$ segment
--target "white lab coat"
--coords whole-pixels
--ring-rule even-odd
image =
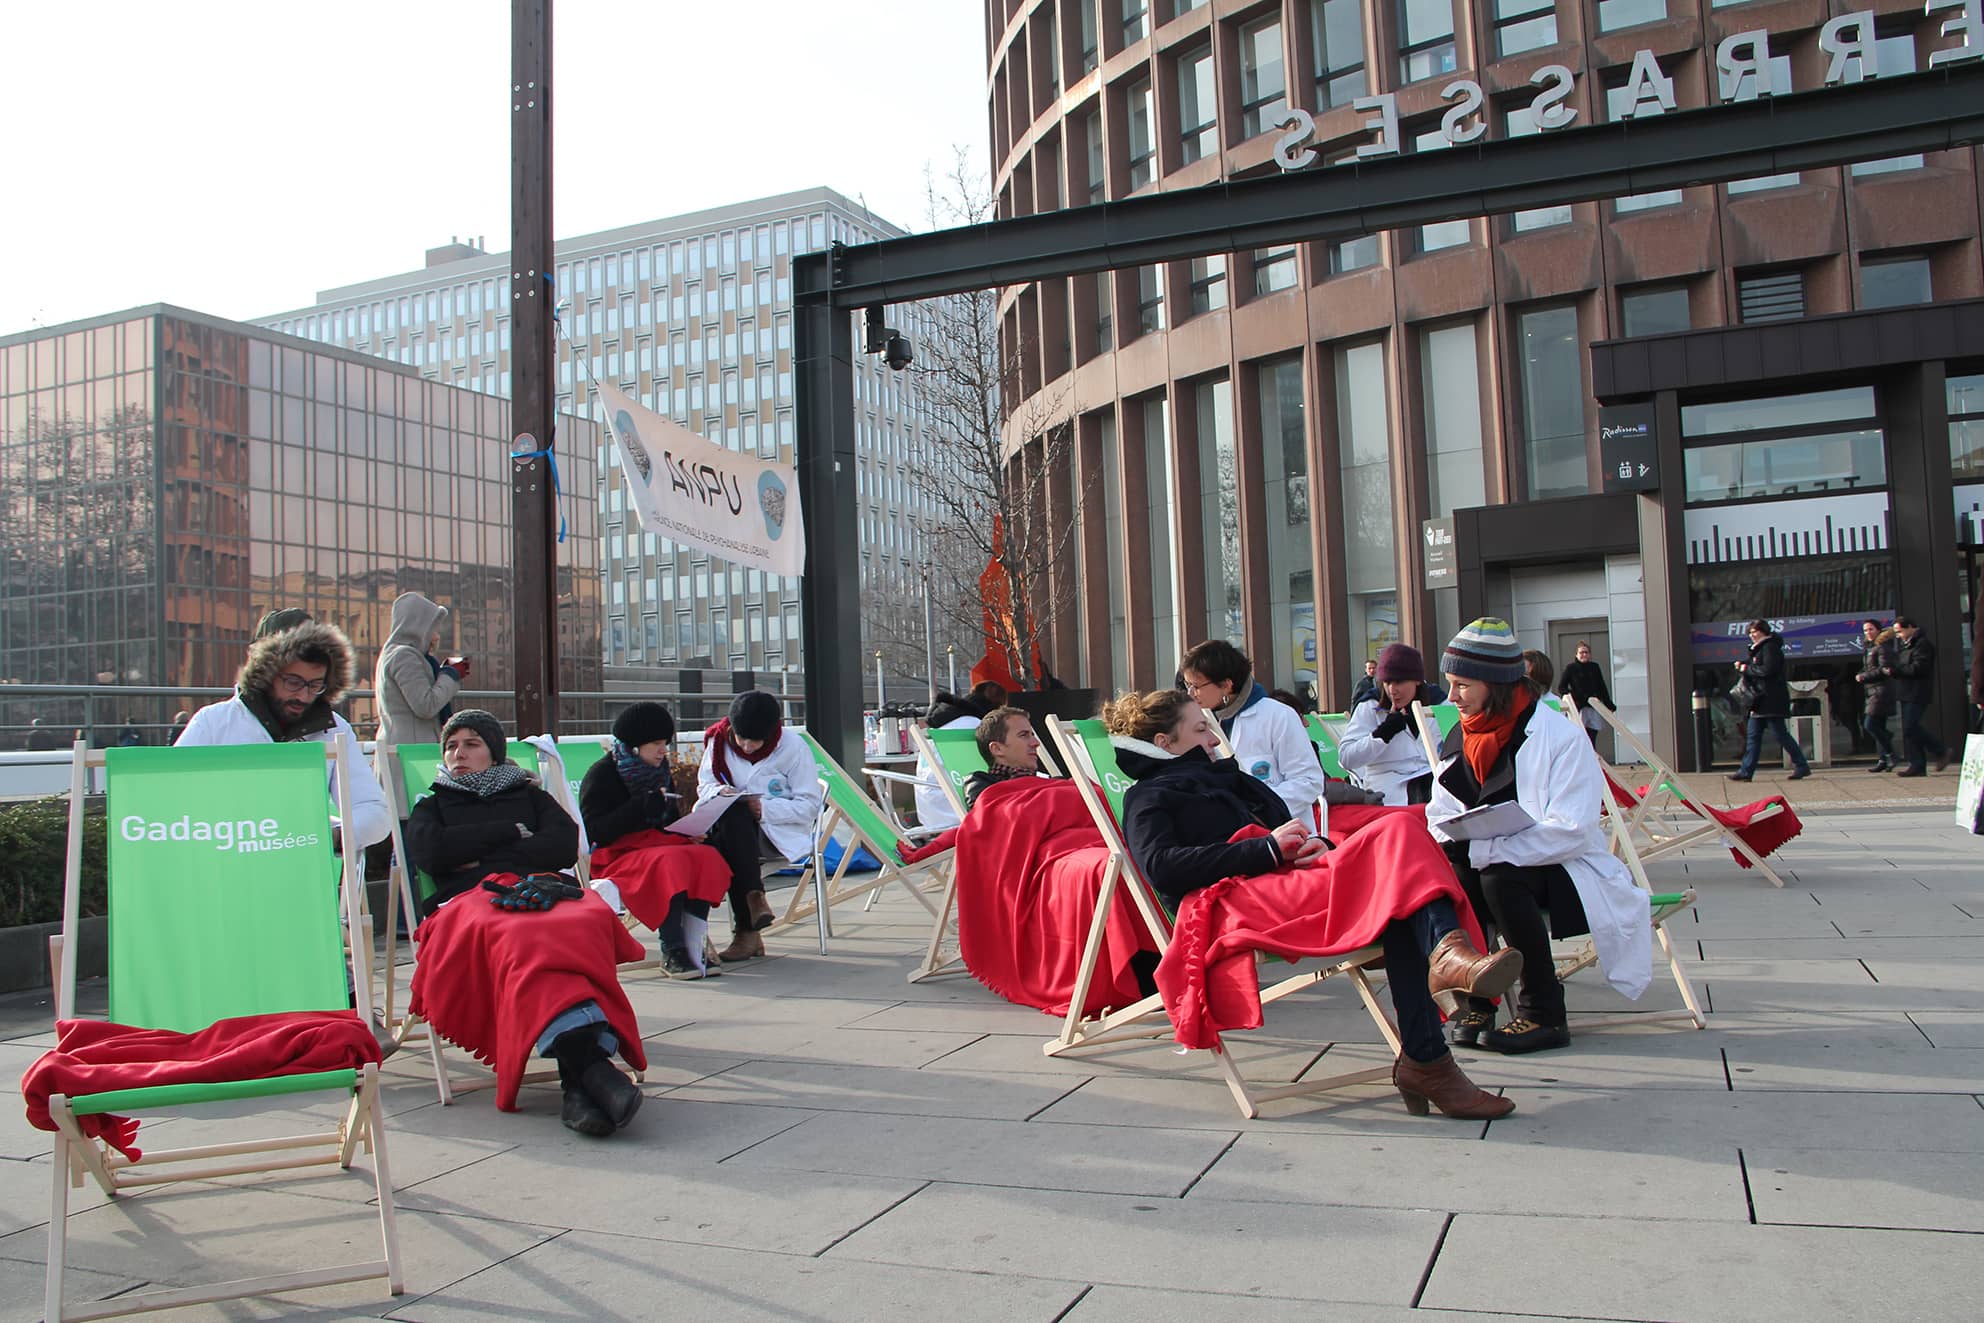
[[[1600,762],[1584,732],[1539,702],[1528,719],[1526,737],[1515,754],[1516,801],[1534,821],[1532,825],[1512,835],[1469,841],[1469,860],[1476,869],[1498,862],[1522,866],[1563,865],[1579,895],[1606,981],[1628,998],[1638,999],[1651,980],[1651,921],[1647,893],[1636,886],[1626,865],[1609,852],[1599,814],[1603,799]],[[1448,842],[1440,824],[1466,809],[1440,779],[1459,755],[1460,735],[1457,727],[1445,747],[1427,813],[1428,828],[1437,841]]]
[[[1412,779],[1428,774],[1429,762],[1419,738],[1410,728],[1381,741],[1375,737],[1376,728],[1392,714],[1374,699],[1359,704],[1350,714],[1338,751],[1339,761],[1364,789],[1381,794],[1386,805],[1399,806],[1408,804],[1407,785]]]
[[[919,752],[914,774],[918,782],[913,793],[919,826],[939,831],[960,825],[962,820],[955,812],[942,786],[942,772],[930,764],[927,758]],[[941,730],[975,730],[982,720],[974,714],[955,718],[937,727]]]
[[[813,854],[813,830],[823,802],[818,769],[806,741],[796,729],[787,728],[772,753],[754,764],[732,748],[726,751],[731,785],[743,792],[761,796],[761,825],[766,836],[788,861],[796,863]],[[716,776],[710,743],[706,739],[698,779],[698,804],[726,783]]]
[[[369,761],[363,757],[353,730],[343,718],[333,713],[335,728],[304,737],[309,742],[328,744],[334,735],[340,740],[341,757],[345,763],[353,802],[348,815],[338,803],[336,774],[326,763],[326,770],[334,811],[333,821],[340,823],[345,839],[362,848],[386,839],[391,830],[391,814]],[[237,696],[202,708],[195,712],[175,742],[175,746],[221,746],[275,743],[265,727]],[[341,826],[348,817],[349,827]]]
[[[1323,797],[1326,777],[1299,714],[1285,704],[1266,695],[1263,689],[1262,696],[1233,717],[1227,734],[1239,767],[1267,785],[1282,800],[1292,816],[1306,824],[1315,822],[1316,803]]]

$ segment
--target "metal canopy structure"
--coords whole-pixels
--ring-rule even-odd
[[[1388,229],[1969,146],[1984,142],[1984,61],[1972,59],[1915,74],[1415,154],[1233,181],[798,256],[794,264],[799,479],[807,509],[807,572],[801,585],[809,728],[842,761],[859,757],[863,688],[853,382],[854,314],[868,306],[898,304],[1002,285],[1304,242],[1342,240]]]

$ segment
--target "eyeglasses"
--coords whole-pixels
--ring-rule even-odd
[[[324,694],[327,688],[327,680],[321,679],[308,680],[288,672],[278,673],[276,679],[283,692],[292,695],[308,694],[314,697]]]
[[[1205,688],[1216,687],[1217,682],[1209,680],[1202,680],[1196,683],[1186,682],[1185,691],[1195,699],[1198,692]]]

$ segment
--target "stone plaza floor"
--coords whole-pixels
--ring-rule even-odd
[[[707,983],[667,982],[650,966],[622,970],[652,1060],[643,1111],[613,1140],[586,1140],[560,1128],[556,1088],[526,1089],[521,1113],[498,1114],[487,1091],[439,1107],[423,1053],[390,1060],[386,1101],[407,1291],[393,1300],[377,1282],[161,1315],[166,1318],[994,1320],[1193,1320],[1564,1318],[1656,1320],[1984,1319],[1984,843],[1952,824],[1953,773],[1907,783],[1842,768],[1789,787],[1807,828],[1778,854],[1782,892],[1714,850],[1655,865],[1654,883],[1694,886],[1700,903],[1669,925],[1712,1012],[1707,1030],[1643,1017],[1681,1004],[1661,965],[1643,1002],[1626,1004],[1589,973],[1572,982],[1572,1048],[1514,1060],[1463,1053],[1474,1079],[1517,1100],[1513,1116],[1490,1123],[1410,1118],[1388,1088],[1267,1104],[1258,1120],[1242,1120],[1205,1054],[1178,1057],[1160,1042],[1056,1060],[1040,1053],[1055,1024],[962,978],[906,984],[929,921],[906,897],[840,913],[830,955],[818,955],[810,928],[773,935],[772,954]],[[377,1254],[369,1172],[156,1188],[110,1205],[87,1186],[70,1214],[71,1299]],[[18,1094],[0,1102],[0,1320],[39,1317],[49,1193],[47,1136],[25,1126]],[[1232,1037],[1240,1060],[1264,1082],[1384,1060],[1350,989],[1330,983],[1271,1008],[1266,1029]],[[50,1038],[46,997],[0,1001],[0,1088],[9,1089]],[[173,1143],[301,1129],[330,1115],[316,1109],[163,1122],[152,1137]],[[1599,1027],[1578,1017],[1623,1010],[1642,1015]],[[221,1270],[188,1252],[195,1237]]]

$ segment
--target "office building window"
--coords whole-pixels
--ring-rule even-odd
[[[1953,477],[1959,480],[1984,479],[1984,373],[1965,376],[1951,376],[1946,380],[1947,410],[1950,422],[1950,449]]]
[[[1918,253],[1877,257],[1863,257],[1860,263],[1862,308],[1878,308],[1930,302],[1932,298],[1930,267],[1928,258]]]
[[[1164,301],[1164,266],[1153,264],[1137,268],[1138,316],[1139,335],[1165,330]]]
[[[1428,464],[1429,509],[1435,517],[1450,515],[1455,509],[1487,503],[1480,391],[1480,376],[1474,323],[1468,322],[1420,331],[1420,372]]]
[[[1456,69],[1456,54],[1453,0],[1400,0],[1399,13],[1400,66],[1402,81],[1410,83],[1452,72]]]
[[[1569,224],[1572,219],[1572,209],[1568,204],[1550,207],[1523,210],[1512,213],[1512,226],[1517,233]],[[1507,110],[1504,119],[1504,137],[1511,138],[1534,135],[1542,131],[1530,106],[1526,104]]]
[[[1597,13],[1599,32],[1612,32],[1657,21],[1666,17],[1667,7],[1666,0],[1598,0]]]
[[[1298,280],[1297,250],[1293,245],[1255,251],[1252,255],[1254,274],[1254,293],[1259,296],[1294,287]]]
[[[1149,562],[1144,571],[1151,575],[1151,629],[1154,646],[1154,674],[1164,683],[1176,672],[1179,645],[1176,586],[1179,549],[1174,531],[1177,487],[1168,432],[1167,402],[1161,393],[1142,402],[1142,430],[1148,517],[1147,526]]]
[[[1505,57],[1555,44],[1558,38],[1554,0],[1494,0],[1493,19],[1496,47],[1499,54]]]
[[[1608,120],[1616,121],[1631,118],[1641,118],[1662,113],[1662,107],[1656,98],[1643,98],[1636,107],[1629,86],[1623,83],[1605,90],[1605,100]],[[1615,198],[1613,204],[1615,213],[1626,213],[1679,204],[1683,199],[1682,191],[1677,188]]]
[[[1242,556],[1240,535],[1237,468],[1230,382],[1223,378],[1199,384],[1194,391],[1201,505],[1201,527],[1207,606],[1206,636],[1241,643],[1244,639],[1244,618],[1241,594]]]
[[[1317,109],[1326,109],[1347,103],[1367,93],[1361,0],[1311,0],[1310,20]]]
[[[1142,40],[1149,33],[1149,0],[1117,0],[1122,48],[1126,48]]]
[[[1180,57],[1177,68],[1179,88],[1178,107],[1181,143],[1181,162],[1187,164],[1218,153],[1217,103],[1211,48],[1207,45]]]
[[[1128,123],[1129,155],[1129,186],[1132,192],[1151,182],[1155,169],[1154,109],[1151,82],[1145,77],[1129,85],[1125,93],[1125,105]]]
[[[1690,330],[1691,322],[1688,290],[1683,284],[1645,287],[1622,291],[1620,297],[1621,326],[1624,337],[1636,337]]]
[[[1907,31],[1894,35],[1877,38],[1874,44],[1874,57],[1871,69],[1861,62],[1860,74],[1864,77],[1892,77],[1914,72],[1917,68],[1913,34]],[[1922,168],[1924,164],[1923,154],[1917,153],[1854,163],[1850,167],[1850,174],[1856,178]]]
[[[1094,274],[1095,318],[1095,349],[1098,354],[1110,352],[1114,347],[1113,324],[1114,304],[1113,273],[1105,271]]]
[[[1189,307],[1192,316],[1227,307],[1226,260],[1224,254],[1192,259],[1190,266],[1190,292]]]
[[[1088,202],[1092,204],[1104,201],[1106,193],[1106,159],[1104,151],[1103,122],[1100,109],[1091,111],[1081,119],[1081,130],[1087,162]]]
[[[1330,246],[1330,270],[1332,275],[1344,274],[1375,266],[1380,260],[1380,249],[1378,235],[1366,235],[1335,243]]]
[[[1471,222],[1461,219],[1418,226],[1415,235],[1415,248],[1420,253],[1432,252],[1469,243],[1471,238]],[[1413,139],[1415,154],[1443,149],[1451,145],[1440,131],[1433,129],[1416,135]]]
[[[1736,273],[1740,320],[1746,324],[1799,318],[1805,314],[1805,306],[1802,270],[1793,269],[1768,272]]]
[[[1264,362],[1257,367],[1264,510],[1267,530],[1269,628],[1273,643],[1271,675],[1281,676],[1283,667],[1294,667],[1290,678],[1297,683],[1316,680],[1316,647],[1309,469],[1301,355]]]
[[[1097,446],[1101,459],[1101,511],[1104,524],[1104,574],[1107,607],[1111,690],[1118,693],[1130,687],[1131,679],[1126,633],[1126,581],[1122,483],[1115,412],[1107,407],[1097,413]]]
[[[1081,74],[1085,75],[1097,67],[1099,60],[1096,20],[1096,0],[1076,0],[1078,53]]]
[[[1239,47],[1243,138],[1251,138],[1280,125],[1287,116],[1286,88],[1280,23],[1277,18],[1248,25],[1239,31]]]
[[[1397,616],[1389,436],[1388,377],[1383,343],[1376,342],[1339,349],[1334,356],[1340,479],[1342,489],[1343,559],[1351,644],[1354,655],[1375,656],[1379,648],[1396,638]]]
[[[1519,316],[1520,368],[1529,500],[1583,493],[1589,491],[1584,433],[1584,392],[1575,306],[1565,304],[1522,312]]]

